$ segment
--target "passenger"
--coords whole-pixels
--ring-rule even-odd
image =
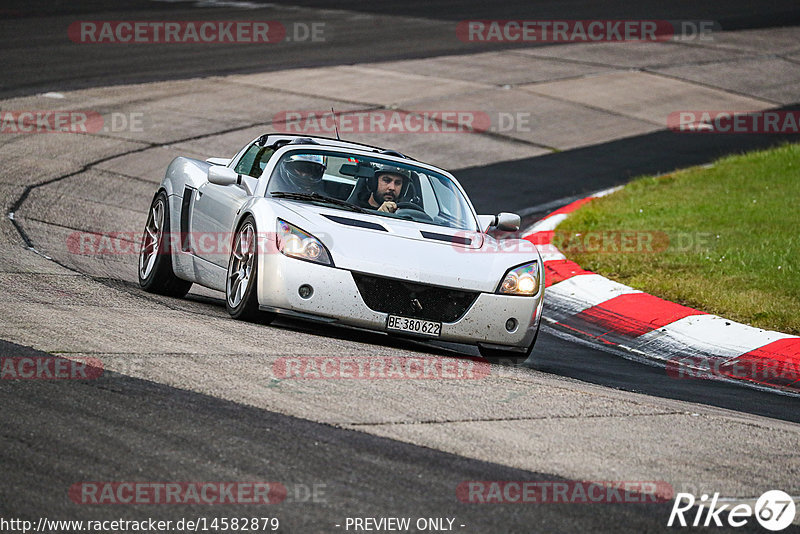
[[[288,192],[324,194],[322,187],[322,179],[326,168],[324,156],[313,154],[301,154],[286,155],[279,165],[276,184],[271,183],[269,188],[270,192]]]

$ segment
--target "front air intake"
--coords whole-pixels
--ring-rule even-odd
[[[374,311],[415,318],[443,322],[454,322],[461,318],[477,299],[479,292],[461,290],[357,273],[352,273],[353,277],[360,293],[367,306]]]

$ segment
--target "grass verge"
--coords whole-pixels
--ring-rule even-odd
[[[754,326],[800,335],[800,144],[789,144],[773,149],[726,157],[708,166],[690,168],[662,176],[636,179],[616,193],[593,201],[575,212],[558,227],[554,242],[568,257],[583,267],[625,284],[663,298]]]

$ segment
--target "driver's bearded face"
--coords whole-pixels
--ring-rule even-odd
[[[376,201],[380,203],[390,201],[395,202],[402,189],[403,183],[403,178],[400,176],[392,174],[383,174],[378,176],[377,189],[374,195]]]

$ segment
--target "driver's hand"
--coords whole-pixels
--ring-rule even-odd
[[[393,213],[397,210],[397,204],[394,202],[390,201],[386,201],[379,207],[377,211]]]

